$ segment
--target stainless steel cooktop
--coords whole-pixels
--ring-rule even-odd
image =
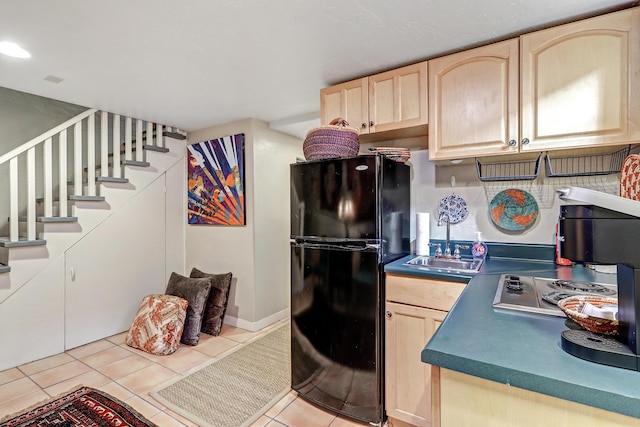
[[[558,316],[564,316],[563,312],[557,307],[557,303],[560,299],[579,294],[593,294],[601,296],[617,296],[617,286],[592,282],[522,276],[514,274],[505,274],[500,276],[499,282],[493,304],[494,307],[536,313]]]

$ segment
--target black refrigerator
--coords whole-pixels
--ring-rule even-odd
[[[410,167],[377,154],[291,164],[291,333],[292,387],[301,397],[337,413],[370,423],[382,423],[385,417],[384,406],[384,264],[409,254]]]

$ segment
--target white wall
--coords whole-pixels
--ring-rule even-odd
[[[206,272],[215,273],[232,272],[236,279],[232,285],[225,322],[251,330],[256,330],[288,315],[290,282],[289,251],[289,164],[295,162],[297,156],[302,156],[302,140],[269,129],[266,123],[251,118],[233,123],[212,127],[189,133],[188,143],[192,144],[239,133],[245,134],[245,226],[186,225],[186,261],[187,271],[194,267]]]
[[[255,193],[254,191],[255,211],[254,247],[256,268],[255,287],[256,299],[255,320],[267,319],[277,313],[289,312],[290,302],[290,248],[289,244],[290,228],[290,164],[295,162],[297,157],[303,157],[302,146],[303,141],[260,126],[255,132],[254,147]]]

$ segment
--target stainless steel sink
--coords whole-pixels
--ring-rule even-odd
[[[483,261],[482,259],[463,259],[443,258],[432,256],[418,256],[404,263],[407,265],[424,269],[430,269],[439,271],[456,272],[475,273],[479,271]]]

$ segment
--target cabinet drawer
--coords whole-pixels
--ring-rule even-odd
[[[464,289],[467,284],[458,282],[434,279],[424,279],[406,276],[391,274],[386,274],[386,300],[423,307],[446,311],[449,311]]]

